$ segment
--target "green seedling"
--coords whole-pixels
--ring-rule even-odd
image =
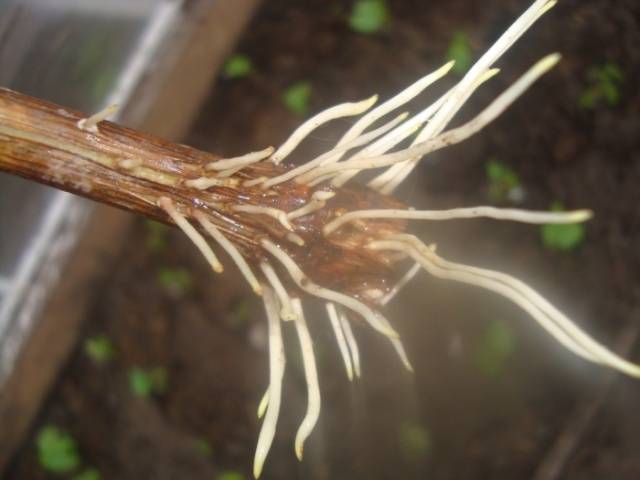
[[[129,386],[130,390],[135,396],[143,398],[148,398],[152,395],[160,395],[167,391],[168,377],[166,370],[161,367],[156,367],[149,369],[144,369],[140,367],[133,367],[129,372]]]
[[[285,105],[289,110],[296,114],[303,116],[308,112],[309,106],[309,101],[311,96],[312,90],[311,84],[305,80],[292,85],[285,90],[282,97]]]
[[[540,232],[543,245],[550,250],[565,252],[569,252],[576,249],[583,243],[585,235],[585,228],[583,224],[579,223],[571,224],[548,224],[541,226]],[[564,211],[562,204],[556,201],[551,206],[551,210],[559,212]]]
[[[476,366],[483,374],[493,377],[499,376],[504,370],[507,364],[509,358],[515,350],[515,339],[511,328],[506,322],[498,320],[493,320],[488,324],[480,338],[478,346],[474,356]]]
[[[84,343],[84,352],[91,360],[98,364],[104,364],[110,361],[115,356],[115,349],[109,337],[103,334],[100,334],[86,339]]]
[[[147,232],[146,239],[146,245],[148,249],[154,252],[161,252],[166,248],[167,240],[167,234],[169,230],[169,227],[161,223],[150,220],[145,220],[145,227]]]
[[[424,457],[429,453],[431,446],[431,439],[427,430],[419,424],[409,423],[405,423],[400,427],[399,436],[400,445],[404,456],[411,461],[417,461]]]
[[[219,474],[216,478],[216,480],[244,480],[245,478],[243,475],[237,472],[233,471],[229,471]]]
[[[212,457],[213,453],[213,448],[210,442],[204,438],[198,438],[195,443],[195,447],[199,454],[200,454],[204,457],[208,458]]]
[[[251,60],[247,55],[237,54],[229,58],[225,64],[223,70],[225,77],[231,79],[243,78],[251,74],[253,70],[253,65]]]
[[[101,480],[101,474],[97,469],[93,468],[87,468],[78,474],[72,477],[71,480]]]
[[[452,71],[456,74],[460,75],[464,74],[468,70],[472,63],[472,52],[470,43],[467,34],[463,31],[456,31],[453,35],[448,47],[446,56],[447,60],[451,60],[455,61]]]
[[[178,295],[183,295],[190,291],[192,286],[192,280],[191,275],[187,269],[183,268],[162,268],[158,273],[157,277],[159,284],[169,292]]]
[[[63,473],[72,471],[80,465],[80,458],[76,442],[70,434],[54,426],[49,425],[44,427],[38,432],[36,441],[39,463],[45,470],[56,473]]]
[[[490,201],[494,203],[504,203],[508,202],[515,203],[520,203],[523,199],[524,194],[517,174],[503,163],[493,159],[486,163],[485,170],[488,182],[488,196]]]
[[[363,34],[371,34],[380,31],[388,21],[389,17],[387,3],[383,0],[357,0],[353,6],[349,21],[349,26],[354,31]]]
[[[623,71],[615,64],[609,62],[604,65],[591,68],[588,74],[589,86],[585,88],[579,99],[579,106],[584,109],[593,109],[603,102],[612,107],[618,105],[620,98],[620,87],[624,79]]]

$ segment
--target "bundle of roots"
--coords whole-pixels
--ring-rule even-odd
[[[505,274],[450,262],[437,255],[434,248],[407,232],[411,220],[441,220],[482,217],[538,224],[583,222],[591,217],[590,211],[536,212],[484,206],[437,211],[420,211],[409,208],[390,196],[425,155],[468,138],[493,120],[542,75],[557,63],[560,55],[552,54],[539,61],[471,121],[447,131],[447,125],[475,90],[499,72],[492,65],[540,17],[555,4],[555,0],[536,0],[475,64],[457,84],[425,109],[411,116],[405,113],[386,118],[450,71],[452,61],[415,82],[392,98],[374,107],[378,97],[335,106],[317,114],[300,126],[280,147],[223,159],[128,130],[105,121],[108,110],[88,118],[8,91],[0,94],[0,152],[2,168],[173,223],[182,230],[202,253],[216,273],[224,270],[209,242],[225,250],[255,293],[263,297],[268,323],[270,379],[257,413],[264,418],[255,454],[254,475],[259,477],[274,437],[282,399],[282,381],[286,365],[282,334],[283,322],[293,324],[298,335],[308,390],[308,409],[295,438],[295,454],[302,459],[304,443],[319,418],[321,397],[312,342],[302,304],[309,296],[323,300],[349,379],[360,376],[360,356],[350,323],[362,320],[389,339],[406,369],[412,369],[399,336],[383,313],[383,307],[422,269],[437,277],[477,286],[502,295],[522,308],[559,343],[585,359],[640,378],[640,367],[624,360],[596,341],[526,284]],[[312,131],[329,121],[350,116],[361,116],[329,151],[296,167],[283,163]],[[364,186],[353,183],[361,171],[382,170]],[[411,146],[397,151],[397,145],[414,136]],[[56,136],[45,126],[57,123]]]

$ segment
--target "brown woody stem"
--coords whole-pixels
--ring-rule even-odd
[[[187,181],[216,175],[204,167],[219,157],[105,121],[98,123],[96,132],[83,129],[77,125],[86,115],[6,89],[0,89],[0,170],[42,183],[168,223],[173,223],[165,211],[158,207],[158,200],[166,196],[185,218],[193,218],[195,212],[201,212],[226,235],[249,261],[256,264],[266,257],[259,245],[260,238],[268,238],[286,250],[306,272],[314,272],[315,280],[328,285],[345,283],[361,285],[379,284],[390,272],[389,260],[360,247],[378,228],[397,232],[405,223],[391,220],[377,221],[376,227],[365,232],[351,232],[328,239],[322,234],[322,227],[336,215],[353,208],[399,207],[399,203],[391,198],[356,188],[341,188],[323,209],[296,220],[296,234],[304,239],[304,246],[294,244],[286,238],[290,232],[274,218],[238,209],[238,205],[268,207],[289,213],[308,203],[315,189],[292,182],[283,183],[265,191],[259,187],[242,187],[243,181],[260,177],[273,177],[286,172],[289,167],[266,161],[252,165],[234,174],[237,181],[233,186],[214,186],[202,190],[188,185]]]
[[[167,141],[105,121],[99,124],[97,133],[83,130],[76,125],[86,115],[9,90],[0,89],[0,170],[13,174],[153,218],[165,220],[167,216],[155,205],[158,196],[167,196],[181,203],[185,200],[179,195],[184,179],[199,177],[203,172],[203,165],[219,158],[213,155]]]
[[[285,235],[270,220],[249,218],[233,212],[230,207],[238,204],[240,200],[245,204],[264,204],[265,193],[257,189],[239,192],[237,188],[218,187],[202,190],[186,187],[185,181],[211,175],[204,166],[220,157],[168,141],[106,121],[100,122],[96,132],[84,130],[77,125],[86,115],[6,89],[0,89],[0,170],[17,175],[158,220],[173,223],[157,204],[159,197],[168,197],[187,217],[195,210],[205,211],[220,228],[246,250],[255,250],[257,237],[261,234]],[[240,176],[248,179],[271,174],[274,166],[270,164],[247,169]]]

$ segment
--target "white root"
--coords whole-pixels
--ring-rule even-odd
[[[593,339],[530,287],[522,282],[508,275],[490,270],[462,265],[447,261],[438,256],[415,237],[408,235],[397,235],[395,240],[388,240],[372,243],[371,248],[378,249],[388,248],[406,251],[428,271],[437,277],[446,278],[481,287],[499,294],[511,300],[526,311],[546,330],[564,346],[578,355],[590,361],[604,365],[634,377],[640,377],[640,367],[623,359]]]
[[[206,215],[200,212],[195,212],[194,217],[202,226],[206,231],[227,253],[236,264],[238,268],[249,284],[254,292],[258,295],[262,295],[262,287],[248,264],[240,252],[222,233],[214,224],[207,219]]]
[[[556,4],[556,0],[536,0],[481,57],[470,69],[460,82],[456,86],[454,92],[421,134],[419,141],[426,141],[441,133],[447,125],[468,99],[473,91],[472,86],[537,20],[545,13]],[[395,178],[383,187],[386,194],[390,194],[410,173],[420,160],[418,158],[397,169]]]
[[[326,205],[326,201],[334,197],[336,193],[327,191],[317,191],[312,194],[311,200],[305,205],[295,210],[288,213],[287,216],[289,220],[293,220],[300,217],[307,215],[321,209]]]
[[[344,332],[337,312],[335,304],[327,301],[326,306],[327,312],[332,328],[334,332],[340,353],[343,359],[347,376],[349,381],[353,381],[353,370],[351,358],[348,345],[347,345]]]
[[[398,294],[400,290],[410,282],[421,269],[421,265],[416,262],[401,278],[394,286],[379,302],[380,306],[385,306]]]
[[[270,216],[278,221],[283,227],[292,232],[294,230],[292,226],[288,220],[286,212],[275,208],[258,206],[252,205],[236,205],[231,207],[233,210],[246,213],[259,214]]]
[[[285,141],[271,157],[271,160],[277,165],[292,152],[301,142],[305,138],[314,130],[320,126],[332,120],[349,116],[359,115],[369,109],[377,100],[377,94],[367,99],[359,102],[352,102],[340,104],[322,111],[305,122],[295,130],[291,136]]]
[[[294,232],[290,232],[286,234],[287,241],[288,240],[292,243],[301,247],[305,245],[305,242],[303,238],[297,234],[293,233]]]
[[[259,185],[263,183],[269,179],[269,177],[263,176],[250,180],[246,180],[244,183],[243,181],[243,186],[249,188],[249,187],[253,187]]]
[[[384,172],[376,177],[367,184],[370,188],[381,191],[391,187],[388,186],[393,183],[400,183],[400,177],[411,162],[407,161],[401,164],[397,164],[390,167]],[[467,93],[468,98],[481,86],[500,72],[499,68],[493,68],[488,70],[476,80]],[[433,137],[434,123],[429,121],[411,143],[411,147],[428,140]],[[442,106],[445,102],[455,91],[457,87],[453,87],[441,100],[440,106]],[[347,178],[348,172],[341,174],[342,184],[351,177]]]
[[[470,121],[461,126],[448,131],[432,139],[401,151],[371,158],[350,160],[317,168],[304,176],[307,182],[319,176],[347,170],[361,170],[385,167],[423,156],[427,154],[455,143],[459,143],[479,131],[497,117],[541,76],[553,67],[560,59],[560,54],[552,54],[543,58],[532,67],[479,114]]]
[[[394,349],[398,355],[405,368],[410,372],[415,372],[409,360],[403,345],[399,338],[389,338],[390,342],[391,342]],[[381,321],[386,324],[391,328],[391,326],[386,318],[381,317]]]
[[[79,120],[76,125],[79,129],[93,133],[99,133],[98,124],[114,114],[119,110],[119,106],[116,104],[108,106],[95,114],[87,118]]]
[[[446,75],[451,69],[455,62],[450,61],[435,71],[421,78],[390,99],[375,108],[365,115],[359,120],[345,133],[335,147],[339,147],[344,145],[361,135],[368,127],[387,114],[410,101],[418,95],[429,86]],[[331,160],[334,162],[340,159],[341,155]]]
[[[268,390],[268,399],[264,419],[259,435],[254,458],[253,473],[256,480],[261,475],[265,460],[272,444],[276,429],[281,402],[282,382],[286,363],[277,300],[272,290],[268,286],[263,286],[263,298],[268,321],[269,341],[269,358],[270,378]]]
[[[382,322],[379,318],[383,318],[379,312],[375,312],[363,303],[347,295],[325,288],[313,283],[301,270],[297,265],[287,254],[271,241],[263,239],[260,244],[280,262],[300,289],[312,295],[341,305],[359,314],[375,329],[387,336],[396,338],[399,335],[389,325]]]
[[[305,376],[307,384],[308,404],[306,414],[297,432],[294,445],[297,458],[301,461],[303,456],[303,451],[304,443],[313,430],[319,417],[321,406],[321,398],[316,365],[313,349],[313,344],[304,315],[300,299],[294,298],[292,300],[294,311],[297,317],[294,322],[300,345]]]
[[[324,235],[329,235],[346,223],[356,220],[367,219],[379,219],[383,218],[398,219],[439,221],[446,220],[476,218],[482,217],[500,220],[508,220],[536,224],[563,224],[584,222],[592,218],[592,212],[588,210],[578,210],[566,212],[555,212],[531,211],[516,209],[505,209],[486,206],[459,208],[444,210],[414,210],[392,209],[364,210],[348,212],[328,223],[323,229]]]
[[[275,149],[271,146],[259,151],[249,153],[236,157],[225,159],[216,160],[216,161],[208,163],[205,168],[208,170],[222,171],[232,169],[242,168],[252,164],[257,163],[267,158],[272,155]]]
[[[351,156],[344,163],[383,154],[416,132],[422,125],[426,121],[434,114],[441,105],[447,94],[421,112],[403,123],[397,126],[384,135]],[[309,184],[311,179],[317,178],[316,171],[318,168],[336,163],[336,157],[323,155],[316,160],[322,160],[312,165],[315,169],[305,168],[305,173],[299,175],[296,181],[302,184]],[[304,165],[297,168],[306,167]]]
[[[418,251],[410,245],[399,240],[386,240],[369,243],[369,248],[376,249],[387,249],[406,252],[419,262],[426,271],[439,278],[451,279],[486,288],[500,294],[514,302],[526,311],[546,330],[564,346],[577,355],[594,362],[599,361],[575,341],[551,319],[544,315],[527,300],[512,292],[509,288],[499,284],[494,287],[488,285],[480,279],[476,279],[472,276],[440,269],[431,261],[430,256],[422,250]]]
[[[268,179],[261,184],[261,189],[266,189],[293,179],[301,175],[317,166],[331,162],[349,150],[355,148],[365,145],[392,129],[407,118],[408,113],[404,112],[392,120],[378,128],[362,135],[321,155],[281,175]]]
[[[266,278],[278,297],[281,307],[280,315],[282,319],[286,321],[295,320],[297,316],[292,304],[292,300],[271,265],[266,262],[262,262],[260,266]]]
[[[353,367],[355,375],[359,379],[361,376],[360,355],[358,345],[354,335],[348,318],[345,312],[340,307],[338,310],[338,315],[342,329],[344,332],[347,343],[353,363]]]
[[[222,273],[224,269],[222,265],[213,251],[202,235],[187,221],[186,217],[178,212],[170,198],[166,197],[161,197],[158,201],[158,207],[164,210],[174,222],[189,238],[200,251],[216,273]]]
[[[455,90],[455,86],[446,92],[433,103],[389,133],[351,157],[347,161],[379,155],[387,152],[412,135],[430,121],[433,116],[442,106],[449,97]],[[472,91],[474,91],[498,73],[500,69],[491,69],[476,82],[472,87]],[[343,172],[332,182],[335,186],[339,186],[343,185],[359,172],[354,172]],[[378,176],[368,183],[369,188],[377,189],[376,183],[378,180]],[[417,143],[415,140],[412,145]]]

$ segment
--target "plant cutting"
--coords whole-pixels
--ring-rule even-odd
[[[639,377],[640,368],[614,354],[587,334],[526,284],[505,274],[453,263],[438,256],[435,248],[410,234],[411,220],[437,221],[450,219],[482,217],[538,224],[561,224],[587,221],[590,211],[540,212],[482,207],[432,211],[413,210],[392,196],[425,155],[468,138],[493,120],[560,59],[555,53],[542,59],[470,121],[453,129],[447,126],[474,91],[499,72],[493,67],[500,57],[555,2],[537,0],[469,70],[455,86],[423,110],[410,117],[403,113],[386,118],[452,69],[452,61],[417,81],[398,94],[375,107],[376,98],[334,106],[305,121],[281,146],[224,159],[105,122],[108,110],[89,117],[9,91],[0,92],[0,168],[148,216],[180,227],[218,274],[224,270],[211,244],[226,251],[242,273],[253,291],[264,299],[269,329],[270,380],[258,412],[264,419],[256,450],[254,473],[258,478],[274,437],[280,409],[285,361],[282,328],[294,328],[298,335],[308,387],[308,408],[295,440],[295,453],[301,459],[304,444],[319,416],[321,401],[312,342],[302,304],[312,296],[326,303],[328,323],[334,331],[349,378],[360,375],[360,358],[351,323],[365,322],[388,338],[406,367],[411,368],[399,336],[384,315],[384,307],[420,269],[435,276],[474,285],[498,293],[521,307],[560,343],[584,359]],[[319,126],[333,119],[360,116],[330,151],[297,166],[287,165],[297,146]],[[382,170],[364,186],[357,183],[363,171]],[[398,150],[397,145],[417,133],[412,146]]]

